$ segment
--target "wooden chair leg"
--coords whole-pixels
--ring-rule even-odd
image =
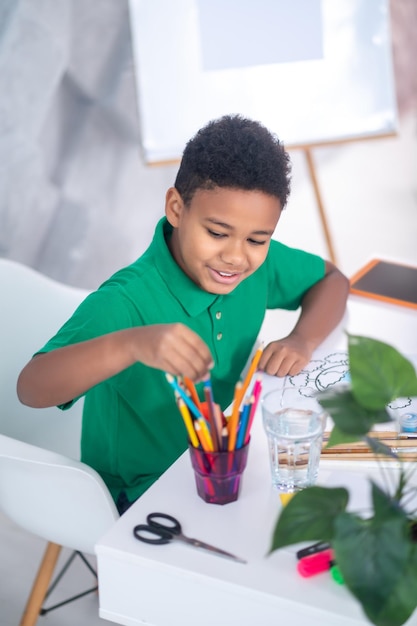
[[[62,546],[49,542],[46,547],[45,552],[36,577],[33,584],[20,624],[20,626],[35,626],[39,616],[41,608],[51,580]]]

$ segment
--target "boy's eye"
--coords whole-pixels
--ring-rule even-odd
[[[249,243],[253,244],[251,245],[261,246],[266,244],[266,241],[264,240],[261,241],[252,239],[248,239]]]
[[[221,238],[227,236],[223,233],[215,232],[215,231],[208,229],[208,233],[211,234],[209,235],[215,238]]]
[[[214,238],[220,239],[229,236],[225,233],[223,233],[211,230],[212,229],[207,229],[208,234]],[[251,245],[258,246],[262,246],[266,244],[268,242],[265,240],[257,240],[252,238],[248,238],[247,240]]]

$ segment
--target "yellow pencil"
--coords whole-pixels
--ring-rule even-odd
[[[178,400],[178,406],[184,421],[187,431],[189,439],[193,447],[199,447],[199,440],[197,436],[193,425],[193,421],[191,417],[190,413],[185,403],[181,397]]]
[[[244,381],[242,388],[242,392],[241,397],[244,396],[252,378],[252,377],[256,370],[263,352],[263,346],[260,346],[257,350],[252,360],[251,364]]]
[[[209,432],[206,424],[203,418],[198,418],[194,423],[194,427],[201,444],[201,446],[205,452],[213,452],[213,446]]]

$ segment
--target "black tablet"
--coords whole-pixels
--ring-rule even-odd
[[[374,259],[367,264],[352,277],[350,281],[351,288],[350,291],[354,294],[386,301],[417,309],[417,267],[410,266],[378,259]]]

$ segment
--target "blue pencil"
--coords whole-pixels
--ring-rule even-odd
[[[236,448],[237,450],[243,446],[245,439],[249,416],[252,403],[251,399],[245,401],[241,414],[238,433],[237,435]]]
[[[167,380],[172,387],[179,394],[186,404],[191,411],[197,418],[204,417],[192,400],[185,392],[180,386],[173,376],[167,373],[165,375]]]

